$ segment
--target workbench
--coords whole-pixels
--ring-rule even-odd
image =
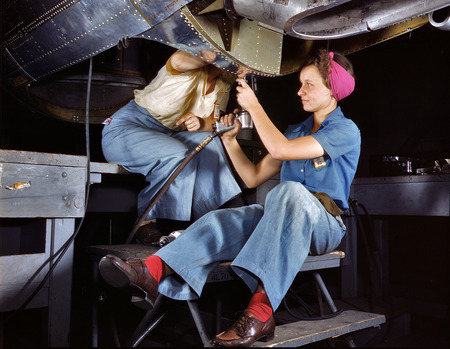
[[[391,216],[395,215],[404,216],[449,216],[450,212],[450,174],[442,173],[438,174],[400,176],[382,177],[367,177],[355,178],[351,187],[350,196],[365,205],[368,211],[372,215],[381,215]]]
[[[361,215],[369,214],[372,220],[374,237],[380,252],[379,261],[380,272],[379,279],[381,283],[375,288],[375,295],[381,296],[384,290],[389,288],[389,235],[389,219],[394,216],[409,217],[421,217],[426,220],[435,217],[450,217],[450,173],[437,173],[435,174],[391,176],[385,177],[365,177],[355,178],[351,185],[350,198],[356,201],[356,205],[361,204],[358,210]],[[350,279],[353,284],[342,296],[346,297],[358,296],[356,263],[352,262],[353,268]],[[358,229],[356,216],[352,214],[348,217],[346,223],[350,230],[356,232]],[[353,245],[346,259],[356,261],[356,236],[349,242]],[[360,208],[366,208],[366,212]]]
[[[104,173],[120,173],[120,168],[116,164],[98,163],[88,163],[87,157],[81,156],[9,150],[0,150],[0,248],[0,312],[9,312],[19,309],[41,282],[57,258],[52,257],[72,236],[76,228],[76,219],[84,216],[87,184],[100,183]],[[48,328],[47,345],[53,347],[69,347],[70,314],[72,282],[73,245],[71,243],[44,285],[24,309],[48,307]],[[38,274],[27,288],[23,288],[34,274]],[[43,269],[36,273],[43,264]],[[44,263],[50,259],[50,263]]]

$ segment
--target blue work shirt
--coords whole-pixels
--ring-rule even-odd
[[[340,108],[338,106],[321,124],[318,130],[312,135],[320,144],[326,152],[325,156],[315,159],[284,161],[281,169],[280,178],[280,182],[289,181],[294,181],[302,183],[307,189],[313,192],[324,192],[330,196],[336,203],[339,207],[345,211],[348,209],[348,200],[350,187],[356,171],[360,153],[361,138],[359,129],[354,122],[344,116]],[[310,135],[313,125],[313,114],[300,124],[289,126],[285,133],[288,140]]]

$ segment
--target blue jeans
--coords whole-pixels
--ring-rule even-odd
[[[300,183],[288,181],[278,185],[268,193],[264,207],[257,204],[238,208],[222,209],[210,212],[194,223],[175,240],[155,253],[176,272],[163,279],[159,286],[159,292],[169,297],[181,300],[194,299],[200,296],[208,275],[220,261],[232,261],[232,268],[254,293],[259,281],[264,286],[273,308],[277,309],[308,255],[318,255],[333,251],[339,244],[346,230],[342,220],[329,214],[318,200]]]
[[[143,213],[153,198],[166,181],[191,151],[205,139],[211,133],[207,132],[190,132],[186,131],[176,132],[164,126],[153,118],[146,109],[139,106],[132,100],[113,115],[111,123],[104,126],[102,136],[102,147],[104,156],[108,162],[119,164],[132,173],[139,173],[144,175],[149,185],[140,192],[138,198],[138,212],[139,216]],[[206,213],[219,207],[242,192],[235,179],[219,137],[216,137],[188,163],[150,212],[145,219],[160,218],[188,221],[197,219]]]

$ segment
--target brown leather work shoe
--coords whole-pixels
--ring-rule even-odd
[[[245,311],[244,311],[243,315],[228,329],[215,337],[211,342],[212,345],[226,347],[244,347],[251,346],[255,341],[260,340],[269,341],[274,339],[275,323],[273,315],[265,322],[260,321]]]
[[[122,288],[132,286],[136,287],[144,293],[144,297],[143,297],[148,304],[147,309],[152,308],[158,294],[158,283],[154,277],[149,272],[147,267],[142,259],[133,258],[125,261],[113,255],[107,255],[99,261],[99,269],[102,276],[107,283],[114,287]]]
[[[155,222],[151,221],[150,222],[144,225],[140,226],[137,230],[135,234],[136,241],[144,245],[149,246],[155,245],[163,235],[158,226]]]

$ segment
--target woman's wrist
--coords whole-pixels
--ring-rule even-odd
[[[265,113],[263,108],[260,103],[250,106],[247,110],[247,112],[253,117],[258,115],[258,113]]]
[[[222,135],[221,138],[223,143],[225,147],[232,147],[236,145],[238,145],[236,135],[232,136],[230,136]]]

